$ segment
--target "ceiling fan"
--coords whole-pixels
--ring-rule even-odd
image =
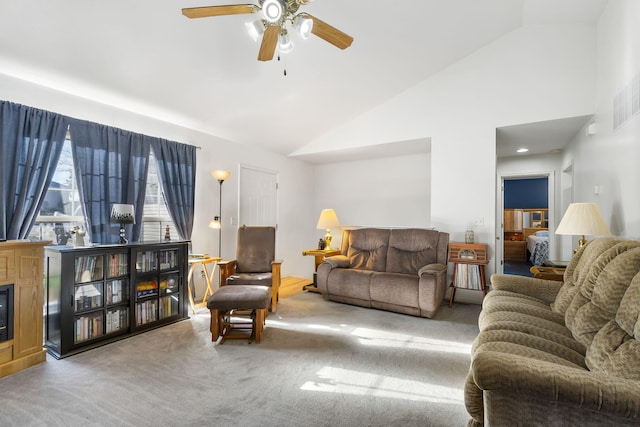
[[[228,5],[186,8],[182,8],[182,14],[189,18],[197,18],[228,15],[261,13],[262,17],[246,24],[249,34],[257,41],[262,36],[261,44],[257,60],[268,61],[273,59],[277,47],[282,54],[289,51],[294,47],[288,35],[287,23],[306,39],[311,33],[341,49],[345,49],[352,44],[354,38],[305,12],[298,13],[299,7],[308,4],[311,0],[259,0],[259,5],[250,4]]]

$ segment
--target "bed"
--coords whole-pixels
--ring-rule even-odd
[[[533,265],[542,265],[549,257],[549,234],[548,229],[529,229],[525,231],[525,237],[528,253],[530,254],[529,259]]]

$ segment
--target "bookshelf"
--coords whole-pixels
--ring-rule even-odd
[[[45,345],[49,353],[58,359],[138,333],[187,318],[186,301],[183,285],[187,267],[188,241],[83,247],[47,246],[45,252]]]
[[[454,301],[456,289],[465,289],[469,290],[482,291],[485,297],[487,292],[485,273],[485,267],[488,263],[488,253],[486,244],[476,244],[458,243],[452,242],[449,246],[449,262],[453,263],[453,273],[449,305],[450,308]]]

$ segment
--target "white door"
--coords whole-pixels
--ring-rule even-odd
[[[239,225],[266,226],[272,226],[277,227],[277,172],[246,165],[241,165],[240,170],[239,221]]]

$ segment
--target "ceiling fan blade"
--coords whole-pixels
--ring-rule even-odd
[[[277,45],[280,28],[277,26],[268,26],[263,36],[262,42],[259,51],[258,60],[263,61],[269,61],[273,59]]]
[[[203,7],[185,8],[182,9],[182,14],[189,18],[197,18],[228,15],[243,14],[248,14],[253,13],[259,10],[259,7],[251,4],[243,4],[241,5],[227,5]]]
[[[352,37],[319,19],[304,12],[304,16],[313,20],[312,33],[337,47],[341,49],[345,49],[351,45],[354,39]]]

